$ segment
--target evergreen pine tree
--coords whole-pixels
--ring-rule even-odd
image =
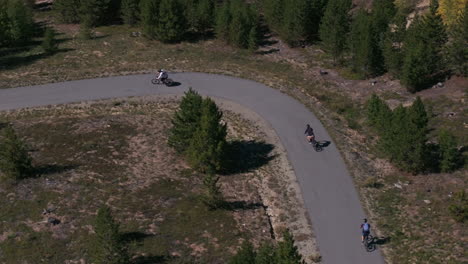
[[[98,210],[94,225],[95,234],[93,244],[93,263],[98,264],[125,264],[129,263],[129,259],[119,232],[119,225],[113,218],[109,207],[104,206]]]
[[[2,47],[7,46],[10,42],[9,24],[9,20],[7,11],[5,7],[7,6],[7,1],[9,0],[0,0],[0,11],[0,47]]]
[[[406,86],[408,91],[413,93],[425,88],[429,85],[431,81],[427,78],[431,75],[433,67],[428,63],[431,59],[433,50],[429,49],[429,51],[423,42],[415,42],[411,44],[408,40],[405,44],[405,56],[403,60],[403,66],[401,75],[401,79],[402,83]]]
[[[349,23],[350,19],[348,13],[351,7],[351,0],[329,0],[319,29],[320,37],[323,43],[323,47],[330,52],[335,62],[340,59],[345,49],[346,45],[346,36],[349,30]]]
[[[80,20],[80,10],[79,12],[80,4],[80,0],[54,0],[52,8],[57,12],[59,20],[60,21],[64,23],[78,23]]]
[[[354,71],[367,77],[375,75],[382,71],[382,59],[378,44],[378,36],[373,29],[371,17],[366,11],[360,10],[353,21],[349,40],[350,42],[350,49],[352,56],[352,62]]]
[[[404,43],[405,55],[401,79],[410,92],[415,92],[420,90],[426,88],[440,77],[445,69],[444,60],[441,53],[447,38],[441,17],[436,12],[437,6],[437,1],[433,0],[431,3],[431,12],[421,19],[417,19],[412,24],[410,28],[407,32],[406,38]]]
[[[309,41],[318,40],[319,38],[319,28],[326,8],[328,1],[329,0],[308,0],[307,3],[308,8],[306,9],[307,23],[306,29],[307,33],[307,37]]]
[[[0,170],[6,180],[11,180],[15,181],[20,180],[29,176],[32,174],[33,170],[30,157],[24,144],[21,140],[16,134],[11,126],[8,126],[2,130],[2,137],[0,137]]]
[[[91,23],[86,20],[80,24],[79,37],[82,39],[87,40],[92,38],[93,36],[92,28],[90,24]]]
[[[52,54],[56,52],[58,48],[58,44],[55,38],[55,33],[53,29],[49,27],[45,30],[44,37],[44,39],[42,43],[42,47],[45,53],[50,54]]]
[[[383,131],[388,126],[391,119],[391,111],[387,104],[375,94],[372,94],[371,98],[366,102],[367,116],[368,123],[379,131]]]
[[[202,106],[200,123],[198,128],[195,132],[188,150],[188,160],[192,167],[202,172],[213,173],[223,168],[223,163],[226,150],[226,141],[227,129],[225,124],[221,124],[222,113],[211,99],[207,98],[203,100]]]
[[[251,16],[251,12],[247,4],[241,0],[232,0],[230,7],[231,20],[229,26],[229,43],[237,46],[241,48],[247,48],[249,39],[250,28],[252,27],[251,21],[252,17]]]
[[[213,28],[214,22],[214,1],[212,0],[199,0],[199,1],[196,7],[196,18],[194,26],[194,27],[198,33],[204,34]]]
[[[80,0],[80,6],[79,10],[80,16],[80,23],[87,23],[91,26],[97,26],[102,25],[107,23],[113,18],[108,15],[111,11],[111,6],[112,0]]]
[[[411,106],[408,113],[408,117],[409,117],[411,122],[415,125],[417,129],[420,129],[423,134],[427,133],[428,122],[428,118],[426,110],[423,102],[419,96],[418,96]]]
[[[297,246],[294,245],[294,239],[292,235],[289,231],[290,230],[287,230],[283,232],[283,241],[278,242],[278,246],[276,252],[276,254],[277,264],[300,264],[305,263],[302,259],[302,257],[298,250]]]
[[[447,48],[447,52],[449,64],[449,68],[456,74],[463,76],[468,77],[468,4],[465,4],[463,11],[458,17],[456,21],[451,25],[449,33],[450,39]]]
[[[256,255],[255,260],[255,264],[274,264],[278,263],[276,261],[275,250],[274,246],[269,243],[263,243],[259,248]]]
[[[237,253],[230,259],[229,264],[256,264],[256,255],[253,246],[248,240],[244,241]]]
[[[9,21],[9,25],[8,30],[11,43],[18,44],[22,44],[28,41],[32,38],[34,31],[33,33],[34,22],[32,16],[32,12],[28,6],[21,0],[7,0],[7,12]]]
[[[460,159],[460,154],[457,148],[457,144],[456,139],[450,132],[446,130],[442,130],[439,134],[438,139],[439,143],[440,159],[440,170],[443,172],[452,172],[458,167]]]
[[[178,153],[183,153],[188,148],[193,137],[194,132],[198,129],[201,116],[202,101],[203,101],[202,97],[195,91],[190,88],[184,95],[179,106],[179,110],[175,114],[173,118],[172,123],[173,127],[170,129],[169,134],[168,144],[174,148]]]
[[[414,173],[422,172],[426,167],[428,150],[426,145],[427,137],[427,128],[425,125],[425,114],[421,110],[421,106],[417,103],[407,109],[401,106],[397,107],[393,112],[390,127],[383,131],[379,144],[383,152],[387,154],[391,161],[395,163],[400,168],[406,171]]]
[[[298,45],[307,38],[307,26],[309,26],[309,18],[307,13],[309,6],[309,0],[289,0],[285,1],[284,12],[284,16],[281,25],[280,31],[280,35],[289,45],[294,46]]]
[[[271,29],[277,32],[281,31],[284,14],[285,10],[286,0],[263,0],[263,7],[266,20],[268,24]]]
[[[254,26],[252,26],[249,33],[248,44],[248,48],[250,51],[254,51],[258,49],[259,43],[259,37],[258,28],[255,24]]]
[[[183,1],[184,7],[184,13],[186,21],[187,21],[188,29],[196,31],[198,21],[197,16],[197,8],[199,1],[200,0],[185,0]]]
[[[461,190],[454,193],[452,202],[448,207],[449,212],[453,219],[457,221],[458,222],[463,223],[468,221],[468,196],[464,189]]]
[[[389,25],[393,19],[397,11],[395,6],[392,0],[374,0],[372,4],[372,14],[371,12],[373,29],[377,36],[379,42],[383,40],[383,34],[388,31]]]
[[[224,1],[222,5],[218,8],[216,14],[215,33],[217,38],[227,41],[229,40],[229,27],[231,20],[230,5],[229,1]]]
[[[159,12],[160,0],[141,0],[140,5],[140,18],[144,34],[146,38],[153,39],[157,36],[156,30],[158,26],[159,22]]]
[[[138,23],[140,14],[140,7],[139,9],[140,1],[138,0],[122,0],[121,5],[121,17],[124,23],[130,25],[134,25]]]
[[[219,184],[218,186],[219,177],[214,175],[213,173],[209,173],[204,176],[203,182],[205,189],[205,194],[202,198],[203,203],[211,210],[214,210],[221,207],[223,203],[223,198],[220,189]]]
[[[158,39],[163,42],[176,42],[181,40],[186,32],[187,25],[185,19],[183,15],[183,7],[179,0],[162,0],[159,9],[159,16],[158,23],[156,29],[156,34]]]
[[[382,135],[386,133],[387,129],[391,127],[392,117],[392,111],[388,105],[383,101],[382,100],[382,104],[380,106],[378,118],[376,123],[375,126],[380,135]]]
[[[408,11],[399,9],[391,22],[391,28],[388,29],[384,36],[382,45],[382,49],[384,60],[385,67],[388,72],[395,77],[399,76],[403,62],[403,42],[405,38]]]

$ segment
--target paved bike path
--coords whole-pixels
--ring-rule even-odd
[[[174,87],[155,86],[150,83],[152,75],[138,75],[82,80],[0,90],[0,110],[16,109],[20,108],[119,97],[159,94],[164,95],[181,94],[191,87],[203,95],[218,97],[238,103],[254,111],[265,119],[274,129],[286,150],[300,185],[306,207],[313,225],[323,263],[332,264],[356,264],[367,263],[374,264],[385,263],[379,251],[366,252],[360,242],[359,224],[365,216],[356,191],[345,164],[333,142],[321,152],[317,153],[305,140],[304,132],[307,122],[313,127],[318,141],[331,140],[325,129],[313,114],[304,106],[290,97],[276,90],[256,82],[227,76],[198,73],[176,73],[170,77],[182,85]]]

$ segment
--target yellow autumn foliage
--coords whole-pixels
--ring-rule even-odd
[[[452,25],[457,19],[457,18],[464,9],[465,6],[468,2],[468,0],[439,0],[439,5],[438,12],[441,16],[443,20],[446,25]]]

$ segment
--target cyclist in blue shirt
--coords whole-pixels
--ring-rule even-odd
[[[370,225],[367,220],[368,219],[363,219],[364,221],[364,223],[362,223],[360,229],[361,227],[362,233],[362,242],[364,242],[364,240],[370,233],[371,226]]]

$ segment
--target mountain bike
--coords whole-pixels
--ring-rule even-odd
[[[159,79],[155,78],[151,80],[151,83],[157,85],[165,84],[167,86],[171,86],[175,83],[174,82],[172,79],[168,78],[163,81],[162,81]]]
[[[314,139],[308,142],[312,145],[312,146],[316,152],[319,152],[323,150],[323,148],[321,144],[317,141]]]
[[[374,251],[376,246],[374,242],[374,238],[370,233],[364,236],[364,238],[363,245],[366,251],[369,252]]]

